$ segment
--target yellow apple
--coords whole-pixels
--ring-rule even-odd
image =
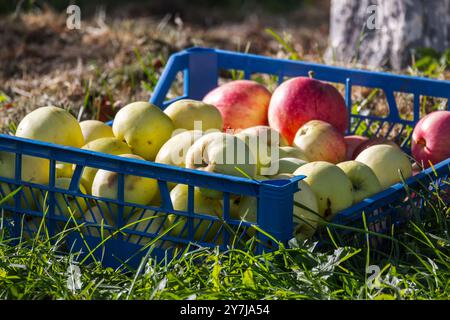
[[[156,211],[140,209],[130,215],[129,219],[127,219],[126,224],[132,224],[126,229],[142,232],[156,234],[154,235],[158,236],[164,232],[164,220],[165,214],[156,212]],[[133,234],[129,234],[126,239],[126,241],[134,244],[145,245],[153,241],[154,238],[146,237],[138,235]],[[162,243],[160,239],[152,244],[153,245],[158,246]]]
[[[128,233],[128,230],[138,231],[148,233],[155,233],[159,230],[160,235],[164,230],[164,226],[160,227],[162,225],[165,214],[149,210],[137,209],[129,215],[131,216],[124,221],[124,226],[127,225],[129,226],[123,230],[124,237],[124,241],[135,244],[144,245],[153,240],[152,238],[142,236]],[[99,204],[99,205],[85,211],[84,216],[85,221],[96,225],[94,226],[84,226],[82,229],[84,235],[95,237],[103,237],[103,239],[111,235],[113,231],[112,231],[106,227],[116,227],[116,221],[113,215],[104,202]],[[167,249],[171,245],[166,241],[161,248]],[[160,245],[161,240],[154,242],[156,246]]]
[[[373,170],[381,185],[382,189],[386,189],[392,185],[401,181],[400,171],[405,179],[411,177],[412,173],[412,165],[407,155],[399,148],[388,145],[374,145],[362,151],[355,160],[364,163]]]
[[[243,140],[247,143],[246,139],[247,140],[254,139],[252,142],[257,146],[256,142],[260,141],[266,145],[272,147],[272,148],[277,147],[284,147],[288,146],[287,140],[276,130],[268,126],[264,125],[258,125],[241,130],[236,134],[239,138]]]
[[[296,133],[293,144],[304,152],[310,161],[325,161],[333,163],[338,163],[346,160],[346,143],[343,135],[334,127],[330,124],[326,122],[318,120],[311,120],[304,124]]]
[[[56,172],[56,177],[67,178],[71,178],[73,174],[73,164],[69,163],[61,162],[57,162],[55,166]]]
[[[37,199],[37,190],[29,188],[30,187],[23,186],[21,191],[17,192],[20,194],[20,207],[32,210],[36,210],[36,204],[35,199]],[[10,185],[6,183],[0,183],[0,202],[2,202],[2,199],[7,197],[11,193],[15,191],[19,187],[15,187]],[[14,207],[15,205],[15,199],[12,195],[6,202],[9,206]]]
[[[239,202],[230,207],[231,211],[231,215],[233,219],[241,220],[246,222],[255,223],[257,222],[257,198],[249,196],[242,196],[239,200]],[[246,231],[247,235],[251,237],[255,235],[255,229],[249,226]],[[241,231],[242,229],[244,227],[241,227]]]
[[[319,208],[318,201],[314,192],[312,189],[305,181],[301,180],[298,185],[300,190],[294,194],[294,208],[293,212],[294,216],[294,233],[295,237],[299,240],[303,240],[311,237],[315,232],[317,228],[322,222],[323,218],[319,213]],[[295,203],[305,206],[307,208],[302,208]]]
[[[309,162],[309,160],[305,152],[298,148],[294,146],[281,146],[283,147],[279,147],[279,157],[282,158],[295,158]]]
[[[319,214],[326,219],[330,220],[340,211],[352,205],[353,199],[353,188],[350,180],[342,169],[331,163],[323,161],[314,161],[299,167],[294,173],[294,175],[303,175],[307,176],[304,180],[312,189],[318,201],[319,209]]]
[[[199,188],[194,188],[194,212],[200,214],[206,214],[221,217],[223,212],[222,203],[218,200],[205,197],[200,191]],[[205,241],[209,241],[213,239],[220,227],[221,223],[217,222],[213,223],[207,234],[205,235],[212,221],[210,220],[201,220],[197,218],[193,220],[194,231],[196,229],[193,239],[198,241],[202,239]],[[174,210],[187,211],[188,209],[188,186],[180,184],[170,191],[170,195]],[[170,214],[167,220],[166,229],[176,224],[177,224],[171,232],[172,235],[182,237],[187,237],[188,233],[187,218],[183,216],[178,216],[174,214]]]
[[[279,159],[278,148],[281,146],[287,146],[287,142],[279,133],[279,132],[267,126],[260,125],[244,129],[236,134],[235,135],[247,144],[253,154],[257,159],[257,164],[258,174],[265,175],[269,175],[276,174],[276,169],[272,167],[271,163]]]
[[[24,181],[31,182],[39,184],[48,184],[49,178],[49,159],[35,157],[24,155],[22,157],[22,174],[21,179]],[[14,179],[15,175],[15,154],[13,153],[0,151],[0,175],[5,178]]]
[[[129,175],[125,175],[124,180],[124,201],[126,202],[144,205],[148,205],[158,191],[157,181],[156,180],[139,176]],[[117,200],[118,184],[118,173],[105,170],[98,170],[93,181],[92,188],[92,195],[98,197]],[[143,160],[145,160],[136,155],[128,154],[122,154],[121,157]],[[124,215],[127,216],[131,208],[125,208]],[[114,204],[113,208],[117,208]]]
[[[87,199],[80,197],[75,197],[71,195],[60,193],[55,193],[55,200],[54,215],[62,215],[68,218],[72,217],[71,216],[70,212],[76,219],[80,218],[83,214],[87,207]],[[38,193],[38,200],[41,208],[44,212],[48,207],[49,203],[49,199],[46,191],[42,191]],[[68,190],[71,182],[71,178],[55,178],[55,187],[65,190]],[[85,189],[80,183],[79,190],[82,194],[87,194]],[[44,200],[47,202],[44,205]]]
[[[299,191],[294,194],[293,220],[294,228],[294,235],[298,240],[303,240],[311,237],[315,232],[322,219],[319,214],[318,202],[314,193],[309,185],[304,181],[299,181]],[[239,206],[238,211],[242,220],[255,223],[257,222],[257,199],[254,197],[244,197]],[[294,176],[291,174],[280,174],[272,178],[275,179],[288,179]],[[249,228],[247,232],[251,237],[255,234],[255,229]],[[311,210],[300,207],[295,203],[298,203]]]
[[[116,115],[113,124],[113,131],[115,136],[121,140],[125,140],[130,147],[133,153],[138,155],[147,160],[154,160],[159,150],[167,140],[169,140],[174,129],[174,126],[171,119],[158,107],[147,102],[135,102],[127,105],[121,109]]]
[[[68,146],[79,148],[83,146],[84,140],[80,126],[77,120],[66,110],[52,106],[39,108],[26,115],[19,124],[16,131],[16,136],[18,137],[31,139]]]
[[[34,157],[23,155],[22,158],[22,174],[21,178],[23,181],[47,185],[49,180],[49,160],[47,159]],[[0,151],[0,176],[11,179],[14,179],[15,175],[15,154],[7,152]],[[20,204],[22,208],[26,208],[32,210],[36,208],[36,189],[31,190],[28,186],[22,188],[20,199],[21,198]],[[0,183],[1,188],[5,197],[10,193],[17,189],[6,183]],[[10,206],[15,206],[15,200],[13,196],[7,201]],[[32,196],[34,192],[35,197]]]
[[[230,217],[233,219],[240,219],[239,209],[241,201],[250,197],[242,196],[243,195],[230,194]],[[255,180],[262,181],[267,180],[270,178],[268,177],[259,175],[255,175]],[[224,203],[223,199],[220,200],[223,206],[223,202]]]
[[[337,166],[343,170],[349,178],[352,183],[353,187],[353,202],[354,204],[359,202],[366,198],[371,196],[381,191],[381,186],[379,181],[377,177],[371,168],[361,162],[352,160],[340,163]]]
[[[84,143],[86,144],[99,138],[114,137],[113,130],[112,132],[112,127],[101,121],[95,120],[86,120],[81,122],[80,121],[80,126],[84,139]]]
[[[256,159],[249,148],[247,144],[235,136],[226,133],[214,132],[203,136],[196,141],[189,149],[186,155],[186,167],[203,171],[223,174],[241,177],[245,178],[246,176],[255,177],[257,168]],[[201,190],[206,196],[218,199],[222,197],[222,192],[214,190],[202,188]]]
[[[90,223],[96,224],[96,226],[89,226],[87,224],[81,228],[84,235],[96,237],[101,237],[105,238],[111,235],[112,231],[106,228],[107,226],[111,227],[115,227],[116,223],[110,210],[105,203],[99,203],[99,205],[85,210],[84,215],[84,221]],[[103,230],[101,229],[103,225]]]
[[[113,155],[127,154],[131,153],[131,150],[126,143],[123,142],[116,138],[101,138],[90,142],[81,148],[82,149],[110,154]],[[92,192],[92,184],[96,173],[98,169],[90,167],[86,167],[83,171],[81,178],[81,182],[89,194]]]
[[[272,165],[272,167],[277,169],[277,173],[278,174],[269,176],[271,178],[279,174],[292,174],[297,169],[303,165],[305,165],[307,162],[303,160],[296,158],[281,158],[277,161],[273,161],[271,165]]]
[[[188,149],[203,135],[201,131],[195,130],[190,130],[176,135],[169,139],[161,148],[158,153],[154,162],[181,167],[185,167],[185,160]]]
[[[176,129],[196,130],[205,131],[212,129],[216,129],[222,132],[223,124],[222,117],[220,111],[215,106],[199,101],[188,99],[183,99],[175,102],[168,106],[164,111],[171,119]],[[201,125],[201,127],[195,127],[197,126]]]
[[[196,140],[197,140],[204,134],[200,131],[196,130],[191,130],[177,134],[168,140],[161,148],[158,153],[154,162],[181,167],[185,167],[186,154],[188,150]],[[176,183],[168,182],[168,187],[170,191],[174,186],[175,188]]]
[[[287,180],[293,177],[293,174],[291,173],[281,173],[271,176],[267,177],[267,179],[272,180],[287,179]]]

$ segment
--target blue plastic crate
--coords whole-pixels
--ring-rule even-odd
[[[152,255],[160,259],[173,254],[174,250],[190,244],[209,247],[219,246],[225,250],[238,239],[245,240],[251,223],[230,218],[230,200],[235,195],[256,196],[258,205],[256,225],[284,244],[292,237],[293,224],[292,219],[293,195],[298,189],[298,181],[305,177],[295,177],[289,180],[255,181],[244,178],[209,173],[110,155],[5,135],[0,135],[0,151],[9,152],[15,155],[16,167],[14,178],[0,177],[0,195],[4,196],[19,186],[24,187],[14,196],[14,200],[2,204],[4,214],[9,222],[7,231],[12,238],[35,236],[43,216],[40,198],[47,196],[48,202],[45,221],[50,237],[68,226],[77,230],[68,231],[67,250],[80,250],[85,254],[91,251],[96,260],[102,260],[104,265],[117,266],[123,263],[136,265],[152,243]],[[245,79],[249,79],[255,74],[266,74],[275,76],[279,83],[290,77],[305,76],[312,70],[316,79],[344,85],[346,104],[351,115],[349,134],[359,133],[389,136],[396,135],[397,141],[405,151],[409,152],[410,140],[413,126],[419,121],[420,95],[450,99],[450,82],[376,72],[350,69],[205,48],[192,48],[175,54],[171,56],[149,101],[163,108],[173,102],[182,98],[201,99],[209,91],[217,86],[221,72],[228,70],[241,71]],[[413,200],[420,207],[422,203],[419,196],[413,194],[408,200],[404,187],[399,183],[337,214],[333,222],[344,225],[361,226],[364,211],[371,231],[384,232],[408,218],[408,207]],[[82,194],[79,189],[80,178],[84,167],[103,169],[119,173],[117,200],[104,199]],[[142,206],[124,202],[123,180],[127,174],[157,179],[160,190],[161,203],[154,206]],[[381,89],[385,94],[389,112],[385,117],[353,114],[351,98],[353,86],[358,86]],[[221,217],[194,212],[193,195],[195,187],[202,187],[223,191],[223,212]],[[50,176],[48,185],[40,185],[22,181],[20,164],[24,155],[49,159]],[[434,166],[406,180],[412,190],[421,185],[431,186],[449,178],[450,158]],[[188,207],[187,211],[174,211],[170,199],[167,181],[189,185]],[[55,188],[56,162],[72,163],[75,167],[69,190]],[[413,94],[413,119],[404,119],[400,117],[395,98],[394,92]],[[163,231],[169,214],[175,214],[178,221],[186,217],[182,233],[177,234]],[[179,72],[183,73],[184,93],[177,98],[167,101],[166,97]],[[80,212],[86,210],[86,214],[78,217],[76,226],[64,213],[64,205],[69,205]],[[127,210],[141,217],[155,216],[142,223],[123,228],[132,221],[124,215]],[[259,243],[256,249],[260,251],[271,247],[271,239],[258,232]],[[96,217],[91,208],[100,207]],[[100,216],[109,220],[100,225]],[[199,236],[198,229],[204,227],[203,233]],[[212,229],[214,236],[206,237]]]

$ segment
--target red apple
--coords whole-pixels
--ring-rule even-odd
[[[310,120],[300,128],[297,133],[294,140],[294,145],[305,153],[311,162],[318,161],[326,161],[335,164],[346,160],[346,144],[343,135],[338,130],[328,123],[320,120]]]
[[[303,77],[296,77],[283,82],[273,93],[270,103],[268,113],[269,125],[280,132],[290,143],[292,143],[296,133],[302,125],[311,120],[321,120],[329,123],[342,133],[345,133],[348,126],[349,115],[343,97],[336,88],[331,85],[311,78]]]
[[[246,80],[236,80],[217,87],[211,91],[203,98],[203,102],[216,106],[219,110],[223,119],[224,130],[231,129],[238,130],[260,125],[268,125],[267,112],[270,100],[271,94],[264,86],[254,81]]]
[[[430,166],[430,162],[434,165],[450,157],[450,111],[435,111],[422,118],[416,125],[413,131],[412,138],[412,148],[411,148],[413,157],[426,168]]]
[[[381,137],[374,137],[376,138],[371,138],[357,146],[354,151],[353,154],[353,159],[357,159],[355,158],[364,150],[372,146],[377,145],[383,144],[390,145],[395,147],[399,147],[398,146],[394,141],[386,139],[387,138]]]
[[[356,148],[363,143],[369,140],[370,139],[364,136],[354,135],[349,135],[351,136],[346,136],[344,137],[347,148],[346,157],[347,160],[354,160],[354,159],[353,155]]]

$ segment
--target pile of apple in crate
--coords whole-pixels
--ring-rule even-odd
[[[272,93],[261,84],[248,80],[231,81],[212,90],[200,101],[184,99],[176,101],[163,110],[147,102],[133,102],[122,108],[115,116],[112,127],[100,121],[90,120],[79,122],[68,112],[63,109],[51,106],[39,108],[25,116],[17,127],[16,136],[130,158],[216,173],[260,180],[290,178],[296,175],[307,176],[299,184],[300,191],[295,194],[294,200],[320,215],[316,215],[297,205],[293,208],[295,236],[300,239],[311,237],[323,219],[330,220],[340,211],[401,181],[414,174],[413,161],[395,142],[384,139],[359,136],[344,136],[349,124],[349,116],[343,97],[334,86],[309,77],[296,77],[283,82]],[[450,158],[450,111],[436,111],[423,118],[414,129],[412,139],[412,157],[425,167]],[[79,187],[80,192],[102,198],[117,199],[118,173],[86,167],[82,174]],[[124,197],[125,202],[154,206],[162,204],[157,180],[135,176],[125,176]],[[194,188],[194,212],[221,216],[223,209],[223,195],[218,191],[202,188]],[[47,159],[23,156],[22,180],[42,184],[49,184],[49,163]],[[231,197],[231,217],[256,222],[257,199],[243,196]],[[113,213],[106,214],[97,207],[89,208],[83,200],[71,209],[74,216],[89,221],[88,215],[95,214],[96,220],[104,219],[105,224],[113,226],[116,220]],[[188,186],[169,182],[170,197],[175,210],[188,210]],[[66,190],[69,186],[74,169],[72,164],[56,163],[56,186]],[[0,175],[14,179],[15,155],[2,152],[0,156]],[[164,228],[169,228],[175,220],[171,214],[164,222]],[[54,213],[69,215],[62,204]],[[171,232],[182,232],[184,226],[181,224]],[[212,228],[206,238],[212,239],[216,229]],[[42,193],[37,196],[42,207],[44,200]],[[132,220],[134,215],[125,213],[124,219]],[[9,186],[2,184],[3,194]],[[205,236],[197,232],[194,238]]]

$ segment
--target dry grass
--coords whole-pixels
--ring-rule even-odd
[[[255,14],[242,21],[209,24],[207,28],[200,24],[188,23],[175,16],[147,16],[138,18],[98,14],[82,22],[82,30],[70,30],[66,28],[66,15],[56,13],[49,9],[37,12],[23,13],[15,18],[11,16],[3,17],[0,22],[0,61],[8,61],[0,66],[0,119],[0,131],[5,132],[27,113],[38,107],[53,104],[72,110],[75,115],[84,103],[87,94],[87,109],[82,118],[95,118],[99,107],[103,110],[121,106],[132,100],[148,100],[152,82],[156,80],[163,67],[165,61],[171,53],[196,45],[251,52],[280,57],[288,57],[277,41],[264,30],[269,26],[292,40],[301,59],[319,61],[327,43],[328,11],[312,5],[307,13],[302,10],[290,14],[288,22],[283,16],[267,17]],[[137,51],[143,59],[141,65],[137,57]],[[149,71],[155,79],[150,79],[145,71]]]

